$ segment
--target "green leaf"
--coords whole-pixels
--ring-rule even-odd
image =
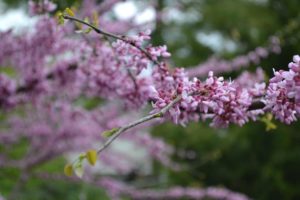
[[[96,164],[97,158],[97,151],[93,149],[92,149],[88,151],[87,150],[86,155],[87,159],[90,164],[94,166]]]
[[[158,118],[159,118],[163,116],[163,114],[162,113],[158,113],[153,117]]]
[[[89,23],[90,23],[89,19],[90,18],[86,17],[84,18],[84,22]]]
[[[88,28],[83,32],[86,34],[90,33],[93,29],[89,27],[90,28]]]
[[[63,25],[64,24],[64,20],[63,13],[61,12],[57,12],[56,14],[57,20],[59,25]]]
[[[67,176],[72,176],[73,172],[73,166],[70,164],[66,164],[64,168],[64,174]]]
[[[12,78],[16,77],[17,75],[17,74],[16,70],[12,67],[0,66],[0,73],[3,73]]]
[[[73,11],[69,8],[66,8],[65,11],[69,16],[74,17],[75,15]]]
[[[78,176],[80,178],[82,178],[84,172],[82,164],[82,160],[79,159],[74,165],[74,171],[77,177]]]
[[[110,137],[116,133],[120,128],[114,128],[110,130],[108,130],[103,132],[102,135],[105,137]]]
[[[86,158],[86,154],[82,153],[78,156],[80,157],[77,159],[81,162]]]
[[[270,131],[275,129],[277,128],[276,124],[272,122],[273,116],[271,113],[267,113],[266,116],[263,117],[259,120],[262,121],[264,124],[265,122],[266,127],[266,131]]]
[[[99,17],[97,12],[93,12],[92,16],[93,22],[92,24],[95,26],[98,26],[99,24],[99,19],[98,21]]]

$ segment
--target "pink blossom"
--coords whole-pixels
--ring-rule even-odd
[[[267,108],[271,110],[277,119],[288,124],[296,120],[300,113],[300,97],[299,93],[300,89],[300,75],[299,71],[300,65],[300,60],[298,55],[293,57],[293,62],[289,64],[289,71],[284,71],[282,70],[274,72],[274,77],[270,79],[270,83],[267,90],[266,101]]]
[[[57,5],[52,2],[48,0],[43,0],[39,2],[35,2],[31,0],[28,3],[29,9],[29,13],[32,15],[42,14],[46,12],[50,12],[54,11],[57,7]]]

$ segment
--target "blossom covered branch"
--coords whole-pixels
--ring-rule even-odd
[[[40,165],[62,155],[97,149],[96,154],[89,154],[93,164],[95,159],[122,175],[130,173],[136,166],[128,157],[125,152],[117,152],[112,149],[114,140],[118,138],[124,142],[134,143],[140,149],[145,149],[147,154],[164,165],[173,169],[178,169],[171,159],[174,148],[149,133],[148,127],[168,120],[184,126],[192,121],[200,122],[209,120],[212,127],[226,127],[232,124],[243,125],[252,120],[268,121],[273,116],[287,125],[299,119],[300,113],[300,57],[295,55],[287,70],[274,71],[274,77],[265,83],[263,70],[259,69],[253,74],[245,72],[234,80],[227,80],[216,75],[219,62],[204,70],[206,78],[200,79],[187,74],[184,68],[171,68],[169,63],[160,61],[161,58],[168,58],[172,55],[167,50],[167,46],[153,46],[150,41],[151,37],[149,30],[130,36],[120,36],[104,30],[113,23],[100,15],[102,31],[97,23],[92,24],[78,18],[64,14],[62,18],[81,23],[94,30],[83,37],[74,34],[76,26],[58,26],[55,19],[47,15],[41,15],[32,31],[16,35],[11,31],[1,32],[0,55],[0,108],[4,118],[1,118],[0,144],[4,146],[4,151],[0,153],[0,167],[13,166],[22,169],[31,170]],[[11,149],[25,138],[28,145],[28,151],[21,159],[13,160],[5,150]],[[179,197],[192,197],[194,190],[180,188],[157,192],[157,198],[168,198],[173,195]],[[32,13],[50,11],[56,7],[46,0],[38,3],[30,3]],[[154,191],[142,191],[131,189],[141,198],[149,196]],[[99,40],[99,34],[113,39],[112,45],[108,40]],[[267,52],[257,48],[256,54],[263,58]],[[196,199],[207,192],[203,190],[195,194]],[[127,27],[127,23],[117,29],[118,34]],[[150,115],[146,108],[151,103]],[[99,133],[108,133],[109,139]],[[119,184],[107,181],[114,187]],[[104,1],[110,8],[112,2]],[[90,10],[85,7],[84,11],[91,14]],[[251,60],[255,62],[255,56],[251,55]],[[126,193],[121,187],[120,193]],[[277,43],[272,47],[278,47]],[[130,196],[134,193],[126,194]]]
[[[124,36],[119,36],[112,33],[110,33],[101,29],[100,29],[89,23],[79,19],[78,18],[66,15],[63,15],[63,18],[66,19],[73,20],[73,21],[81,23],[91,28],[97,33],[105,36],[110,37],[114,39],[122,41],[131,45],[139,50],[143,53],[152,61],[156,64],[159,65],[160,63],[150,54],[144,49],[140,46],[142,45],[138,43],[140,42],[136,40],[131,40],[127,38]],[[168,52],[165,52],[166,56],[170,56],[166,53]],[[147,37],[147,33],[143,36]]]
[[[231,123],[236,123],[242,125],[250,120],[248,119],[257,120],[258,116],[270,111],[274,113],[277,119],[287,123],[290,123],[296,119],[296,112],[293,110],[286,113],[278,110],[275,105],[270,102],[270,92],[265,93],[266,84],[264,82],[260,83],[254,83],[246,88],[238,83],[224,81],[223,77],[214,77],[213,72],[209,72],[209,78],[203,83],[197,79],[189,80],[182,69],[175,69],[174,75],[169,76],[172,72],[163,64],[158,63],[155,69],[160,74],[156,74],[161,77],[158,81],[163,82],[167,80],[171,86],[166,96],[165,88],[158,91],[159,85],[154,84],[151,98],[154,103],[154,109],[157,113],[147,116],[125,126],[115,129],[111,133],[112,135],[97,152],[98,154],[107,147],[118,137],[125,131],[137,125],[158,117],[162,117],[167,112],[174,122],[184,124],[191,120],[198,121],[200,115],[203,119],[212,118],[212,126],[219,127],[223,127],[227,126]],[[117,39],[117,42],[123,42],[135,47],[145,54],[149,59],[153,61],[153,59],[148,52],[141,47],[142,43],[137,43],[123,39],[125,37],[120,37],[102,30],[88,23],[73,17],[65,16],[63,18],[73,20],[84,24],[92,28],[99,34]],[[298,56],[295,56],[294,61],[299,64]],[[274,87],[272,82],[267,90],[270,91],[270,87]],[[290,97],[295,94],[292,91]],[[274,102],[278,103],[277,98]],[[283,80],[288,77],[282,77]],[[164,86],[168,85],[167,82]],[[291,80],[294,80],[292,76]]]

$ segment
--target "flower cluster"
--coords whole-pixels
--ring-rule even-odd
[[[248,109],[252,102],[252,97],[247,89],[238,87],[232,82],[228,82],[223,80],[223,78],[219,78],[213,77],[213,73],[210,73],[208,78],[204,87],[206,89],[205,93],[208,93],[202,101],[204,112],[207,113],[209,109],[213,114],[213,118],[212,125],[219,127],[226,126],[230,123],[236,123],[242,125],[248,121],[248,117],[247,113]]]
[[[16,101],[12,98],[14,93],[15,93],[16,87],[16,83],[4,74],[0,74],[0,107],[7,108],[9,108],[14,105],[14,101]]]
[[[264,81],[265,77],[264,71],[260,68],[257,68],[256,72],[255,73],[251,73],[247,71],[244,71],[240,76],[235,79],[235,84],[238,84],[240,87],[248,89],[252,96],[253,95],[255,97],[259,97],[264,95],[265,94],[265,90],[266,84]]]
[[[147,31],[141,32],[136,36],[128,37],[127,38],[123,38],[123,40],[118,40],[112,44],[116,52],[118,57],[117,57],[121,65],[123,65],[133,71],[136,75],[141,73],[142,70],[146,69],[149,65],[149,59],[153,61],[157,61],[159,57],[168,57],[171,55],[168,51],[167,53],[167,48],[165,45],[163,46],[154,47],[150,45],[149,44],[145,46],[145,50],[141,50],[146,41],[151,39],[150,35],[151,31],[149,30],[145,30]]]
[[[210,72],[208,78],[203,82],[195,78],[194,80],[190,81],[183,69],[175,69],[172,74],[168,70],[160,68],[154,72],[154,76],[156,79],[155,83],[159,82],[159,78],[163,81],[155,88],[158,88],[156,97],[153,105],[156,112],[161,109],[171,102],[176,96],[181,95],[182,99],[179,103],[175,105],[169,110],[168,114],[174,123],[179,123],[183,125],[192,120],[197,121],[200,119],[204,120],[208,118],[212,118],[212,122],[211,125],[215,127],[227,127],[231,122],[241,126],[249,121],[250,116],[254,121],[259,114],[263,114],[263,109],[257,109],[256,112],[250,111],[249,108],[253,102],[253,98],[262,95],[265,91],[265,83],[253,83],[244,88],[241,81],[227,81],[222,77],[217,77],[213,75],[213,72]],[[158,74],[156,71],[161,71]],[[259,70],[258,73],[262,73]]]
[[[267,89],[266,101],[267,108],[271,109],[272,113],[274,114],[276,118],[285,123],[289,124],[294,121],[296,121],[300,114],[300,58],[298,55],[293,57],[293,61],[289,65],[289,71],[284,71],[282,70],[278,71],[274,71],[274,77],[270,79],[270,83]]]

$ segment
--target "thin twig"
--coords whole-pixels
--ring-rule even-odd
[[[63,15],[64,19],[67,19],[72,20],[85,25],[91,28],[97,33],[101,35],[102,35],[118,40],[120,40],[138,49],[139,50],[148,57],[148,59],[152,61],[154,64],[159,65],[161,64],[156,60],[142,47],[138,45],[133,41],[129,40],[126,36],[121,36],[108,32],[97,27],[89,23],[75,17],[74,17],[67,15]]]
[[[127,72],[134,85],[136,93],[138,90],[138,86],[136,80],[136,79],[129,68],[127,68]]]
[[[148,59],[152,61],[154,64],[159,65],[161,64],[157,61],[158,60],[153,59],[151,55],[142,47],[137,45],[132,41],[128,40],[128,38],[124,36],[119,36],[112,33],[110,33],[101,29],[100,29],[93,25],[77,18],[66,15],[62,16],[66,19],[72,20],[83,24],[91,28],[97,33],[109,38],[113,38],[114,39],[123,41],[138,49],[144,54],[148,57]],[[16,93],[21,93],[29,91],[33,89],[38,84],[38,80],[37,80],[35,81],[34,81],[25,85],[21,86],[16,89]],[[77,68],[77,66],[75,65],[70,65],[68,68],[68,70],[72,70]],[[55,74],[51,73],[46,76],[47,79],[52,79],[54,75]],[[136,81],[135,83],[135,79],[129,72],[129,75],[134,82],[136,88],[137,88]]]
[[[119,130],[107,140],[97,151],[98,154],[104,150],[106,148],[117,138],[124,132],[129,129],[138,125],[156,118],[159,118],[165,115],[168,110],[174,105],[179,102],[182,98],[182,97],[183,96],[179,95],[170,103],[165,107],[160,110],[160,111],[153,114],[148,115],[142,118],[128,124],[118,129]]]

